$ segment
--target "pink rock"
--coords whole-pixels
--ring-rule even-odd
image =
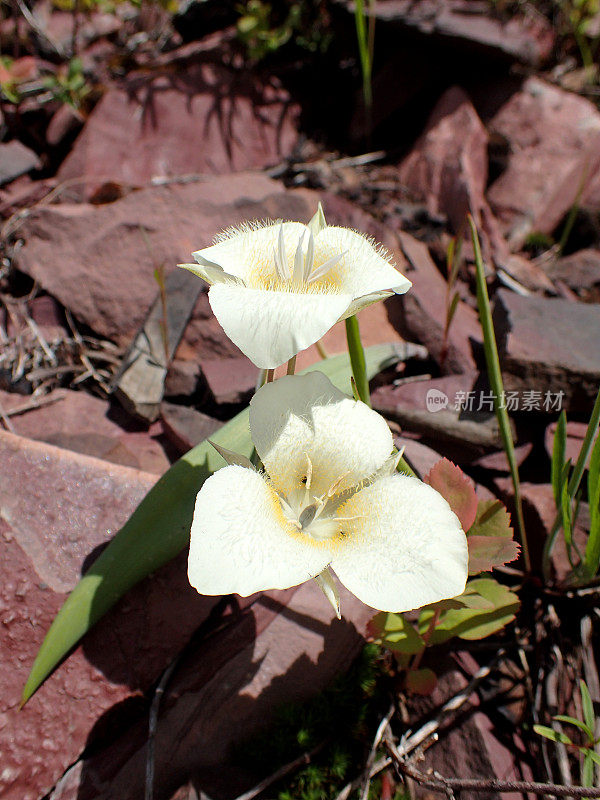
[[[0,715],[3,744],[3,767],[0,777],[0,792],[5,800],[36,800],[46,794],[85,747],[104,735],[99,720],[110,708],[118,728],[134,713],[135,698],[153,684],[210,609],[215,599],[200,598],[186,583],[184,559],[170,563],[151,580],[145,581],[93,630],[84,643],[56,671],[20,713],[18,707],[21,692],[36,653],[53,618],[80,575],[85,560],[120,527],[155,481],[157,477],[0,431],[0,533],[3,549],[0,570],[0,645],[4,667],[0,679]]]
[[[506,138],[510,149],[507,168],[488,190],[488,199],[514,251],[521,247],[530,233],[535,231],[550,234],[575,201],[582,185],[586,186],[597,172],[600,165],[600,113],[590,101],[545,82],[532,76],[500,109],[490,123],[491,133]]]
[[[341,588],[342,622],[335,620],[331,608],[313,581],[292,590],[266,593],[246,606],[245,611],[218,632],[189,651],[179,664],[163,699],[156,740],[155,792],[158,797],[168,797],[193,775],[195,785],[202,787],[209,796],[236,795],[254,783],[231,759],[231,747],[269,724],[280,705],[309,698],[325,687],[337,672],[347,668],[363,643],[361,635],[373,612]],[[146,758],[147,720],[142,719],[95,755],[78,763],[68,771],[51,796],[52,800],[136,800],[143,794]]]
[[[573,290],[579,298],[586,302],[600,303],[600,249],[586,248],[552,262],[546,268],[546,272],[553,281],[560,281]]]
[[[505,390],[519,392],[520,410],[527,410],[524,404],[529,396],[533,403],[529,410],[558,414],[562,408],[590,412],[596,396],[600,379],[600,352],[598,348],[598,333],[600,329],[600,305],[575,303],[566,300],[534,296],[524,297],[502,288],[496,293],[493,316]]]
[[[476,312],[460,300],[451,325],[447,343],[444,347],[445,310],[447,299],[447,284],[430,256],[427,246],[404,232],[400,232],[399,237],[403,253],[408,262],[405,275],[414,283],[410,291],[394,300],[398,311],[391,320],[409,341],[415,341],[425,345],[444,372],[468,372],[477,369],[472,353],[471,341],[481,342],[481,331]]]
[[[290,219],[309,220],[315,210],[319,197],[310,193],[285,191],[280,184],[256,173],[240,173],[191,184],[155,187],[132,193],[108,205],[66,204],[33,209],[18,232],[25,242],[19,253],[18,267],[35,279],[83,322],[100,334],[124,344],[137,332],[158,292],[153,270],[162,264],[169,273],[177,263],[189,261],[192,252],[211,243],[213,236],[222,229],[249,219],[283,216]]]
[[[486,449],[498,447],[501,443],[498,426],[493,410],[490,410],[491,396],[489,389],[478,389],[478,373],[460,373],[462,374],[405,383],[383,385],[375,389],[372,396],[373,407],[385,416],[397,421],[405,431],[420,434],[426,443],[434,444],[436,451],[459,464],[477,457]]]
[[[296,141],[296,118],[298,111],[283,88],[274,85],[259,87],[249,73],[234,72],[221,64],[202,63],[189,66],[183,73],[149,78],[140,75],[130,79],[123,88],[109,90],[91,114],[71,153],[61,167],[58,177],[63,180],[84,176],[88,182],[87,190],[108,180],[137,186],[148,184],[151,179],[193,174],[218,174],[274,165],[290,154]]]
[[[7,183],[18,177],[41,167],[41,162],[37,155],[18,140],[14,140],[7,143],[0,144],[0,185]]]
[[[409,154],[400,165],[399,172],[400,178],[416,199],[425,201],[430,215],[445,214],[456,234],[465,234],[468,212],[472,215],[479,230],[485,229],[483,234],[492,240],[493,247],[505,255],[506,249],[496,222],[484,197],[488,174],[488,134],[466,93],[460,87],[452,87],[443,94],[431,114],[425,131]]]
[[[164,402],[161,405],[161,417],[166,434],[179,453],[183,454],[202,441],[210,437],[223,423],[190,407]]]
[[[201,359],[202,370],[212,396],[217,404],[237,404],[249,399],[256,388],[259,375],[259,370],[245,357],[238,358]]]
[[[162,434],[162,426],[158,423],[147,429],[132,422],[119,407],[111,407],[110,403],[80,391],[57,389],[44,398],[44,404],[10,417],[13,428],[17,434],[125,466],[133,467],[154,474],[161,474],[169,468],[170,460],[156,437]],[[26,407],[31,403],[31,399],[11,393],[0,392],[0,403],[5,411]]]
[[[465,51],[476,52],[479,57],[483,52],[495,58],[514,59],[524,63],[538,66],[550,57],[554,43],[554,35],[551,25],[540,15],[512,15],[505,21],[494,15],[486,2],[475,2],[471,0],[420,0],[419,4],[408,0],[387,0],[376,7],[375,13],[377,18],[431,37],[436,44],[440,41],[450,42],[455,49],[458,45]]]

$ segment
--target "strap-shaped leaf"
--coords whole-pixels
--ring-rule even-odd
[[[162,476],[75,587],[54,620],[40,648],[23,691],[22,704],[27,701],[59,663],[100,618],[133,586],[177,555],[188,543],[196,495],[208,476],[223,465],[223,459],[206,439],[187,453]],[[249,433],[247,408],[210,437],[215,443],[238,454],[250,457],[253,449]],[[326,374],[341,391],[349,391],[351,370],[348,356],[344,354],[328,359],[304,371],[319,370]],[[371,377],[398,360],[395,345],[376,345],[366,350],[367,373]]]

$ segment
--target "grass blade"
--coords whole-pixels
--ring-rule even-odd
[[[571,475],[568,486],[568,491],[571,498],[575,496],[579,488],[586,464],[600,424],[600,389],[597,395],[577,461]],[[546,580],[550,578],[550,558],[561,523],[561,516],[558,512],[549,536],[544,544],[543,559],[543,573]]]
[[[589,581],[596,575],[600,562],[600,436],[598,436],[591,455],[588,477],[588,497],[590,512],[590,530],[584,558],[584,571]]]
[[[485,277],[485,273],[479,240],[475,223],[469,214],[469,222],[475,256],[476,272],[477,300],[484,341],[484,349],[490,384],[494,397],[494,403],[504,448],[509,465],[514,492],[517,522],[524,564],[527,572],[531,572],[531,565],[523,517],[520,483],[508,413],[506,407],[502,407],[501,400],[504,396],[504,392],[495,335]]]
[[[563,467],[566,457],[566,440],[567,436],[566,425],[566,414],[563,409],[558,420],[553,442],[553,448],[551,468],[551,479],[556,507],[559,508],[561,502],[562,490]]]
[[[22,703],[26,702],[58,664],[90,629],[130,588],[173,558],[187,545],[196,495],[206,478],[225,463],[223,459],[206,439],[187,453],[160,478],[128,520],[78,583],[55,618],[40,648],[23,691]],[[248,412],[247,408],[211,436],[216,443],[249,458],[253,449],[248,426]],[[305,371],[318,370],[323,372],[343,391],[347,391],[350,378],[349,357],[345,354],[330,358]],[[365,376],[374,375],[397,360],[394,345],[379,345],[367,349]]]

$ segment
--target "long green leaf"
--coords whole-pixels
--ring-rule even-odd
[[[593,443],[600,424],[600,389],[597,395],[577,461],[569,479],[568,490],[571,498],[575,497],[578,490]],[[561,523],[561,515],[559,510],[549,535],[544,544],[542,568],[544,577],[548,581],[550,577],[550,561],[553,548]]]
[[[556,507],[561,508],[563,466],[566,459],[566,441],[567,437],[566,418],[566,414],[563,409],[558,419],[553,442],[553,447],[551,467],[551,479]]]
[[[586,576],[590,581],[596,575],[600,562],[600,435],[599,435],[592,451],[588,476],[588,497],[590,512],[590,530],[585,552],[584,565]]]
[[[206,478],[213,472],[224,465],[223,459],[206,440],[187,453],[163,475],[142,501],[129,519],[79,582],[55,618],[40,648],[23,691],[22,704],[27,701],[58,664],[89,630],[130,588],[173,558],[187,545],[196,495]],[[252,453],[247,408],[210,437],[218,444],[249,458]],[[331,357],[312,368],[323,372],[343,391],[347,391],[351,373],[348,355]],[[377,345],[366,351],[366,374],[373,376],[398,359],[393,345]]]
[[[485,273],[479,240],[475,223],[469,214],[469,222],[475,256],[477,296],[477,301],[484,342],[484,349],[490,384],[494,395],[494,403],[505,452],[509,465],[513,485],[517,520],[517,527],[519,532],[524,564],[527,572],[531,572],[531,564],[523,516],[520,483],[508,413],[506,407],[502,405],[501,400],[504,396],[504,390],[489,299],[485,277]]]

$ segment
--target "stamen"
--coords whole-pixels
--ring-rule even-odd
[[[300,286],[304,279],[304,273],[303,252],[302,250],[303,242],[306,232],[306,227],[299,240],[296,250],[294,264],[293,281],[295,285]]]
[[[321,278],[335,266],[348,252],[347,250],[329,259],[310,274],[308,281],[309,285],[315,281]]]
[[[309,230],[309,238],[307,247],[307,251],[304,268],[303,279],[304,282],[307,282],[308,280],[314,264],[314,238],[313,234],[311,230]]]
[[[343,474],[332,484],[327,492],[327,497],[329,498],[333,497],[336,491],[343,479],[349,475],[351,471],[347,471],[347,472]]]
[[[307,469],[305,491],[304,504],[307,505],[309,501],[311,484],[312,478],[313,468],[312,463],[307,453],[306,455],[307,463]]]
[[[280,264],[283,280],[289,280],[291,276],[290,277],[285,246],[283,230],[283,224],[281,224],[279,231],[278,243]]]

